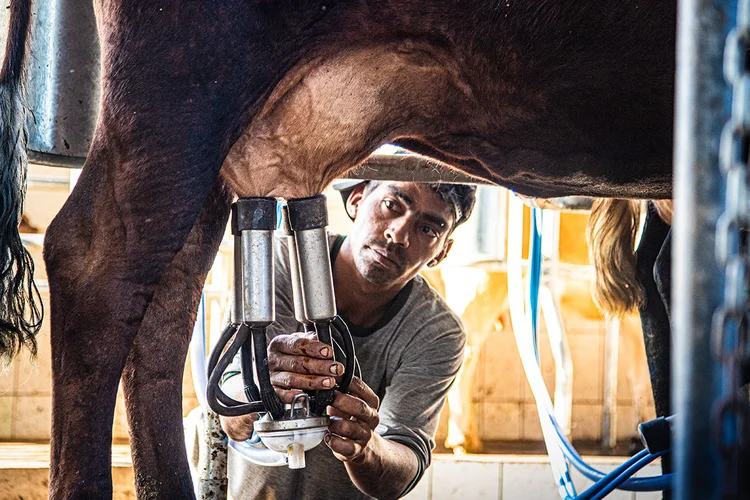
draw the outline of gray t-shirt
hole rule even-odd
[[[414,451],[421,466],[412,488],[430,464],[438,418],[448,391],[461,365],[466,337],[459,319],[423,278],[416,276],[393,300],[384,316],[371,328],[363,329],[350,324],[363,379],[380,398],[380,424],[376,431],[382,436],[407,446]],[[306,453],[306,468],[293,471],[285,467],[266,467],[253,464],[230,448],[228,461],[229,499],[303,500],[336,499],[351,500],[369,498],[352,483],[342,462],[335,458],[327,446],[323,443]],[[276,284],[276,321],[269,329],[269,337],[284,333],[303,331],[294,318],[286,238],[277,238],[275,246]],[[343,238],[331,236],[332,258],[336,256]]]

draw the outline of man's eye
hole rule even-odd
[[[396,208],[396,204],[393,200],[387,199],[386,198],[383,202],[384,206],[389,209],[391,210],[395,210]]]
[[[437,238],[438,236],[437,232],[432,228],[428,226],[422,226],[422,232],[427,235],[434,238]]]

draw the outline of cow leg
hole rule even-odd
[[[671,335],[669,313],[664,298],[669,296],[663,294],[669,282],[668,274],[664,272],[664,266],[669,267],[669,238],[670,226],[662,221],[651,204],[649,204],[643,234],[636,253],[637,259],[637,276],[644,289],[644,300],[639,310],[657,416],[666,416],[671,414],[670,403],[670,393]],[[662,469],[664,473],[672,472],[671,455],[662,458]],[[670,493],[665,493],[664,498],[671,498]]]
[[[135,472],[136,488],[139,499],[183,499],[192,497],[193,487],[189,471],[185,466],[187,460],[182,429],[182,385],[184,364],[202,288],[225,229],[230,199],[222,181],[218,180],[185,244],[168,266],[158,286],[137,334],[123,373],[123,378]],[[158,412],[153,412],[154,401],[158,406]]]
[[[113,415],[118,383],[135,335],[142,323],[165,269],[182,248],[199,214],[220,167],[221,152],[208,149],[207,144],[220,144],[216,137],[207,136],[199,113],[184,117],[177,114],[170,117],[144,116],[149,125],[117,130],[121,119],[103,108],[96,137],[78,184],[47,232],[45,244],[45,257],[51,292],[51,328],[53,387],[50,486],[50,498],[111,498],[111,443]],[[158,419],[161,408],[159,401],[152,401],[144,411]],[[165,457],[181,450],[164,448]],[[155,144],[150,138],[164,139],[166,134],[169,140]],[[192,272],[190,263],[184,262],[186,272]],[[121,142],[101,139],[117,136]],[[161,135],[153,133],[154,129],[166,131]],[[187,307],[183,314],[191,316]]]

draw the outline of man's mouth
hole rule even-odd
[[[400,269],[401,265],[394,256],[389,255],[387,251],[376,247],[370,246],[370,249],[375,257],[375,260],[382,265],[387,267],[391,267],[396,269]]]

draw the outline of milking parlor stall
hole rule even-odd
[[[389,143],[381,146],[336,184],[350,179],[477,184],[474,215],[454,232],[454,246],[441,264],[420,273],[461,319],[467,336],[462,365],[440,414],[431,464],[405,499],[566,499],[748,498],[750,489],[739,473],[747,455],[746,418],[750,415],[744,383],[748,263],[747,135],[750,124],[747,52],[750,41],[750,2],[701,2],[686,0],[679,4],[675,114],[674,237],[670,232],[672,212],[644,201],[631,202],[636,214],[619,222],[633,225],[629,254],[649,235],[662,234],[646,269],[658,297],[666,297],[666,328],[672,330],[671,356],[649,364],[643,326],[653,328],[655,317],[640,318],[637,307],[615,314],[602,312],[591,292],[596,275],[593,256],[597,225],[587,243],[586,228],[601,200],[581,197],[530,199]],[[329,185],[314,205],[274,204],[264,208],[239,199],[203,287],[183,376],[182,397],[186,449],[196,498],[226,498],[228,447],[250,462],[270,467],[305,468],[305,451],[319,444],[328,422],[313,394],[283,408],[268,402],[261,368],[252,368],[265,354],[247,352],[251,403],[236,402],[218,390],[217,379],[242,344],[256,347],[265,336],[263,302],[270,281],[260,275],[268,261],[258,260],[274,233],[290,239],[292,266],[298,270],[301,323],[341,342],[348,373],[357,369],[349,331],[324,300],[333,297],[325,231],[346,235],[352,226],[339,192]],[[50,295],[42,252],[46,229],[76,186],[94,134],[100,104],[100,54],[94,10],[87,0],[34,1],[24,75],[28,158],[27,189],[20,225],[21,238],[34,263],[33,275],[44,310],[36,357],[23,350],[0,374],[0,499],[49,498],[53,363],[50,346]],[[136,497],[128,419],[121,385],[112,420],[111,474],[113,498]],[[222,432],[216,412],[232,415],[260,411],[269,415],[247,442],[233,442]],[[654,403],[650,371],[668,382],[664,408]],[[0,36],[7,37],[11,0],[4,0]],[[265,215],[256,221],[248,210],[262,210]]]

